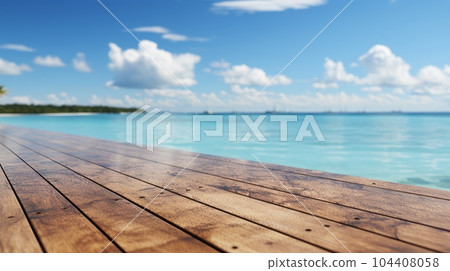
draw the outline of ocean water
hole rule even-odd
[[[161,146],[221,156],[255,160],[252,154],[264,162],[371,178],[428,187],[450,190],[450,114],[315,114],[314,117],[326,141],[320,142],[314,137],[306,137],[301,143],[294,140],[305,114],[297,114],[299,122],[288,124],[287,142],[280,142],[280,122],[271,122],[267,116],[259,127],[267,142],[258,142],[253,135],[247,143],[240,140],[250,130],[238,115],[237,119],[236,142],[229,142],[229,130],[227,126],[228,115],[223,115],[225,122],[223,136],[209,137],[202,134],[200,142],[193,142],[192,114],[173,114],[170,118],[172,136]],[[91,115],[32,115],[0,116],[1,123],[124,142],[126,134],[126,114],[93,114]],[[201,129],[214,129],[215,123],[203,123]],[[156,137],[163,133],[164,125],[157,128]],[[256,119],[257,115],[250,115],[252,119]]]

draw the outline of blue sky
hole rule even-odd
[[[38,1],[5,0],[0,3],[0,83],[10,91],[7,96],[0,98],[0,103],[83,104],[91,105],[138,106],[147,103],[172,111],[262,111],[272,109],[291,111],[389,111],[393,110],[416,111],[448,111],[450,100],[450,30],[450,1],[420,0],[355,0],[278,78],[273,78],[321,29],[350,2],[345,0],[291,0],[171,1],[124,1],[102,0],[104,4],[142,41],[140,45],[97,0],[64,1]],[[252,100],[269,82],[273,82],[253,102]]]

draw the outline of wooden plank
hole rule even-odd
[[[72,205],[42,178],[5,147],[0,144],[0,162],[10,182],[21,202],[44,248],[48,252],[99,252],[110,241]],[[116,246],[112,245],[104,252],[120,252]]]
[[[99,227],[113,239],[119,232],[120,234],[115,241],[125,252],[193,252],[197,253],[218,251],[195,238],[155,216],[147,212],[143,212],[138,216],[142,209],[116,194],[111,192],[83,177],[48,159],[14,143],[8,142],[2,142],[5,144],[37,171],[61,192]],[[136,217],[132,224],[129,223]],[[127,229],[123,230],[127,225]]]
[[[285,195],[279,194],[282,191],[277,191],[274,189],[269,189],[264,187],[256,186],[253,184],[244,184],[244,187],[235,185],[231,186],[229,184],[229,180],[224,180],[221,178],[219,184],[218,184],[217,180],[209,184],[212,186],[217,185],[214,187],[221,189],[227,189],[229,191],[243,195],[252,193],[250,197],[257,198],[264,201],[273,203],[293,209],[297,209],[296,208],[295,202],[288,202],[285,197]],[[398,220],[398,225],[393,229],[391,234],[402,236],[413,239],[414,235],[413,227],[418,227],[415,233],[420,232],[422,236],[431,236],[432,243],[441,238],[445,240],[445,234],[443,236],[438,229],[435,229],[421,225],[419,225],[406,221]],[[357,220],[352,223],[359,227],[362,225],[367,224],[371,220],[366,220],[364,216],[363,219]],[[446,251],[446,246],[442,246],[442,241],[440,248],[438,243],[434,244],[434,250],[445,249],[440,251]],[[436,230],[433,234],[429,235],[429,233],[421,231],[420,226],[424,229],[429,229]],[[397,226],[402,227],[406,225],[408,226],[404,233],[400,230],[400,234],[396,233],[398,232]],[[338,205],[322,202],[320,200],[316,202],[324,203],[333,206],[338,206]],[[383,226],[383,221],[379,221],[380,226]],[[389,223],[386,223],[385,228],[389,228]],[[387,217],[383,217],[386,219],[391,219],[393,218]],[[305,198],[308,200],[316,200],[309,198]],[[65,139],[64,141],[67,145],[68,142]],[[428,244],[424,245],[422,244],[418,244],[424,246],[430,245]],[[243,184],[242,182],[234,182],[236,183]],[[174,173],[169,171],[169,174],[174,174]],[[414,226],[410,228],[408,224]],[[381,231],[386,230],[381,227]],[[263,199],[265,198],[269,198],[271,200]],[[444,231],[444,234],[449,232]],[[423,241],[427,238],[423,238],[422,237]],[[144,159],[141,163],[146,161]],[[360,212],[362,211],[354,209]]]
[[[305,169],[278,165],[267,163],[266,165],[270,170],[289,172],[312,177],[324,178],[336,181],[359,184],[391,190],[404,192],[432,197],[450,200],[450,191],[436,189],[403,184],[352,176]],[[188,159],[193,157],[197,154],[181,150],[175,150],[167,148],[156,147],[157,152],[149,152],[145,149],[139,148],[133,145],[120,143],[106,140],[101,140],[93,138],[76,136],[50,132],[43,132],[49,135],[58,135],[58,138],[63,138],[66,140],[79,140],[83,138],[82,142],[85,144],[90,144],[93,148],[107,150],[129,156],[160,161],[165,158],[172,158],[174,163],[179,159]],[[204,154],[200,154],[197,161],[200,165],[211,160],[242,165],[259,168],[262,166],[257,162],[239,159],[216,156]],[[17,128],[16,131],[24,128]],[[197,169],[195,166],[191,169]],[[201,168],[197,170],[203,170]]]
[[[3,169],[0,164],[0,253],[29,253],[42,252],[40,245],[21,207],[19,202],[4,173]]]
[[[296,211],[254,200],[245,196],[233,194],[214,187],[214,184],[221,183],[218,177],[201,178],[198,173],[190,172],[184,172],[179,181],[171,185],[168,189],[169,190],[226,211],[308,241],[330,249],[334,251],[346,251],[312,216]],[[349,247],[353,252],[384,251],[422,252],[427,250],[412,245],[347,226],[323,218],[323,223],[329,226],[333,233]],[[171,173],[172,168],[168,167],[164,168],[157,166],[149,166],[138,161],[124,161],[119,155],[102,156],[101,152],[87,153],[83,150],[81,153],[73,152],[79,155],[84,155],[84,159],[109,166],[116,170],[123,172],[129,175],[138,175],[141,180],[152,180],[151,183],[160,186],[164,186],[164,177],[157,172]],[[142,191],[146,189],[142,184],[131,178],[98,167],[87,172],[81,172],[88,166],[95,168],[92,164],[75,159],[69,156],[28,143],[27,146],[52,157],[62,163],[83,174],[96,181],[101,182],[103,178],[118,180],[124,179],[128,186],[117,188],[122,193],[129,193],[138,200],[138,195],[135,191]],[[285,199],[291,199],[292,195],[285,195]],[[69,147],[64,150],[71,152]]]
[[[172,193],[165,192],[148,206],[149,210],[212,243],[225,251],[236,252],[325,252],[327,251],[317,247],[228,214],[188,199],[176,195]],[[83,175],[93,177],[95,181],[135,202],[143,207],[162,190],[161,189],[132,179],[131,180],[120,178],[125,176],[118,174],[114,177],[106,172],[100,173],[87,162],[78,168]],[[81,182],[72,178],[65,183],[61,180],[72,174],[57,167],[55,172],[55,165],[40,157],[33,157],[30,153],[10,142],[2,140],[16,151],[53,182],[58,182],[60,186],[70,186],[70,182]],[[79,195],[80,199],[75,199],[81,208],[89,204],[78,202],[86,197],[90,202],[104,201],[110,199],[85,183],[81,183],[80,188],[83,192]],[[134,237],[144,239],[146,234],[154,239],[159,234],[154,231],[146,232],[141,231]],[[110,214],[116,219],[129,216],[124,212],[116,213],[116,206],[114,213]],[[193,249],[179,245],[178,250],[186,252]],[[143,227],[148,227],[149,223],[135,223]],[[69,198],[73,198],[72,192],[64,191]],[[96,214],[92,212],[85,210],[90,216]],[[117,239],[118,244],[123,245],[119,242],[122,235]],[[106,210],[110,211],[112,209],[110,205]],[[44,153],[50,157],[51,152]],[[170,174],[165,177],[174,178]],[[50,171],[55,175],[49,176]],[[134,240],[137,244],[140,240]],[[136,187],[136,183],[141,186]],[[175,241],[173,245],[178,245]]]
[[[297,196],[306,207],[314,214],[319,217],[329,219],[347,225],[383,235],[392,238],[414,244],[440,252],[446,252],[450,251],[450,243],[442,240],[450,240],[450,232],[432,227],[422,225],[411,222],[380,215],[342,206],[320,201],[314,199]],[[246,185],[241,183],[229,184],[222,182],[216,182],[210,185],[229,191],[296,210],[304,212],[305,210],[295,198],[285,193],[262,187]]]
[[[450,200],[450,191],[418,186],[399,183],[385,181],[361,177],[347,175],[306,169],[293,167],[289,167],[270,163],[263,163],[266,167],[273,171],[277,171],[297,174],[306,176],[332,180],[348,183],[360,184],[365,186],[374,187],[390,190],[408,193],[441,199]],[[216,160],[222,162],[226,162],[235,163],[247,166],[257,167],[261,167],[261,163],[252,161],[239,159],[232,159],[224,157],[208,155],[202,155],[202,158]]]
[[[450,201],[442,199],[390,190],[358,184],[331,181],[327,179],[307,176],[281,171],[272,171],[294,194],[357,209],[438,228],[450,231],[450,214],[448,210]],[[243,182],[285,192],[284,188],[263,167],[250,167],[241,164],[225,163],[215,160],[209,160],[209,162],[194,160],[191,168],[205,173],[237,180]],[[61,144],[60,148],[68,142],[73,142],[72,146],[77,146],[81,152],[89,152],[93,148],[89,145],[85,147],[83,141],[76,145],[74,141],[65,139],[52,139],[52,141]],[[155,154],[163,161],[173,163],[177,157],[173,155],[165,161],[163,151]],[[127,159],[135,164],[143,163],[130,155]],[[107,153],[103,154],[114,156],[114,153]],[[188,160],[187,156],[182,158]],[[42,144],[49,144],[47,141]],[[152,164],[156,166],[157,162]]]

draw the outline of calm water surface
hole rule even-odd
[[[172,125],[172,137],[162,146],[209,154],[253,160],[252,153],[265,162],[372,178],[416,185],[450,190],[450,114],[315,114],[315,118],[327,141],[319,142],[312,138],[307,138],[301,142],[294,142],[300,123],[290,123],[288,127],[288,142],[280,142],[279,123],[265,120],[260,127],[268,142],[258,142],[252,137],[249,142],[229,142],[227,126],[223,137],[202,137],[200,142],[192,142],[192,114],[174,114],[169,118]],[[125,120],[127,115],[117,114],[96,114],[94,115],[73,115],[69,116],[37,115],[0,116],[0,123],[8,124],[125,142]],[[238,116],[237,139],[242,138],[249,130]],[[213,129],[215,124],[207,123],[202,126],[203,129]],[[298,118],[302,120],[305,114],[299,114]],[[229,116],[225,115],[223,119],[227,120]],[[254,120],[257,116],[251,116]]]

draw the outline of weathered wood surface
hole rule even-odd
[[[383,252],[450,252],[450,191],[439,190],[269,164],[264,168],[260,163],[160,148],[152,152],[131,145],[84,137],[0,125],[0,163],[5,172],[0,172],[0,216],[0,251],[47,252],[100,252],[105,248],[105,252]]]

